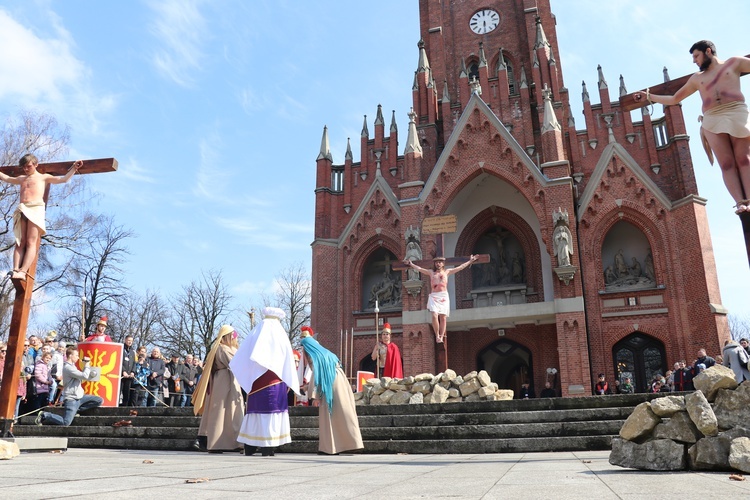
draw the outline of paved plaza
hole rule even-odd
[[[64,453],[23,453],[12,460],[0,462],[0,498],[29,500],[71,498],[108,499],[183,499],[187,500],[245,498],[283,499],[288,497],[306,499],[361,498],[380,499],[437,498],[466,499],[654,499],[665,500],[750,498],[750,481],[732,481],[728,472],[646,472],[623,469],[608,464],[609,451],[456,455],[352,455],[330,456],[295,454],[278,454],[274,457],[245,457],[239,453],[209,454],[185,452],[143,451],[90,449],[72,449]]]

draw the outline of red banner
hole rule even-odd
[[[120,377],[122,372],[123,350],[123,345],[119,343],[103,342],[78,342],[79,356],[78,368],[83,371],[83,359],[89,356],[92,370],[99,375],[93,380],[83,382],[82,386],[86,394],[95,395],[103,398],[103,407],[118,407],[120,398]]]
[[[362,392],[364,386],[367,380],[374,378],[375,374],[373,372],[365,371],[357,371],[357,392]]]

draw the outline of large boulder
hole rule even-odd
[[[713,402],[717,394],[720,389],[735,389],[738,385],[735,379],[734,372],[729,368],[719,365],[715,365],[699,373],[693,380],[694,385],[696,389],[704,393],[708,401]]]
[[[654,428],[652,435],[654,439],[670,439],[684,443],[692,444],[704,436],[697,428],[686,411],[681,411],[673,414],[667,421],[663,421]]]
[[[482,387],[487,387],[492,383],[491,379],[489,375],[485,370],[481,370],[477,375],[477,379],[481,382]]]
[[[750,424],[750,381],[745,381],[735,390],[729,390],[725,389],[719,390],[714,403],[714,410],[718,423],[719,429],[728,429],[740,425],[746,425]]]
[[[672,471],[677,470],[684,470],[686,465],[685,454],[685,446],[668,439],[651,440],[641,444],[618,438],[612,438],[612,450],[609,457],[609,463],[613,465],[644,470]]]
[[[686,409],[691,419],[702,434],[709,437],[716,436],[719,432],[717,419],[712,409],[703,392],[697,391],[685,396]]]
[[[0,460],[8,460],[13,458],[19,455],[20,451],[17,443],[4,440],[0,440]]]
[[[450,392],[444,388],[440,385],[436,385],[433,390],[430,400],[431,403],[443,403],[448,399]],[[451,389],[454,390],[456,389]]]
[[[481,388],[481,384],[478,379],[475,377],[460,385],[459,390],[462,396],[466,397],[476,392]]]
[[[688,449],[688,456],[690,468],[696,470],[716,470],[727,471],[731,470],[729,459],[730,449],[732,441],[740,437],[750,437],[750,429],[741,427],[736,427],[728,431],[720,433],[716,436],[712,437],[705,437],[701,439]]]
[[[649,402],[645,402],[636,406],[636,407],[621,428],[619,434],[621,438],[630,441],[636,441],[643,437],[648,436],[657,424],[661,422],[661,418],[654,413]]]
[[[451,369],[446,369],[443,373],[441,377],[441,381],[446,382],[450,382],[455,379],[457,375],[455,371]]]
[[[731,441],[728,461],[732,468],[748,473],[750,473],[750,438],[746,437],[739,437]]]
[[[398,391],[390,398],[389,403],[391,405],[409,404],[412,395],[409,391]]]
[[[666,396],[655,399],[651,401],[651,410],[657,415],[661,417],[670,417],[676,413],[685,411],[685,403],[684,396]]]

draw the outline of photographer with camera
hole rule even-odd
[[[102,397],[84,394],[81,382],[94,378],[91,368],[89,358],[83,358],[83,372],[75,366],[79,359],[79,350],[75,347],[69,347],[66,351],[67,360],[63,368],[63,389],[61,397],[64,409],[64,417],[48,412],[40,412],[35,421],[37,425],[58,425],[69,426],[78,412],[83,411],[101,406],[103,402]]]

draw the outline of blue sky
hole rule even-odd
[[[0,117],[11,115],[24,108],[50,113],[71,126],[70,159],[116,157],[120,164],[118,173],[89,176],[88,187],[97,194],[93,209],[116,215],[117,221],[133,229],[138,236],[131,240],[127,280],[136,290],[157,289],[169,296],[209,269],[221,270],[240,308],[259,303],[258,293],[272,291],[274,276],[297,261],[309,266],[313,236],[315,167],[323,126],[328,126],[334,163],[343,163],[347,137],[351,137],[355,160],[359,159],[359,138],[365,114],[371,131],[378,103],[382,104],[388,120],[393,109],[403,138],[406,134],[419,35],[417,0],[344,1],[138,0],[123,2],[0,0]],[[585,0],[552,3],[560,45],[558,62],[572,96],[578,96],[584,79],[596,103],[597,64],[601,64],[614,100],[622,73],[629,91],[661,82],[664,65],[672,77],[695,71],[687,48],[701,37],[715,41],[720,58],[750,53],[746,34],[750,2],[738,0],[707,3],[691,0],[650,2]],[[699,97],[693,95],[683,105],[700,194],[709,199],[708,211],[724,306],[745,315],[745,285],[750,278],[739,219],[734,215],[717,166],[709,166],[698,140]],[[571,100],[578,128],[584,127],[579,98]],[[750,93],[746,76],[742,90]]]

